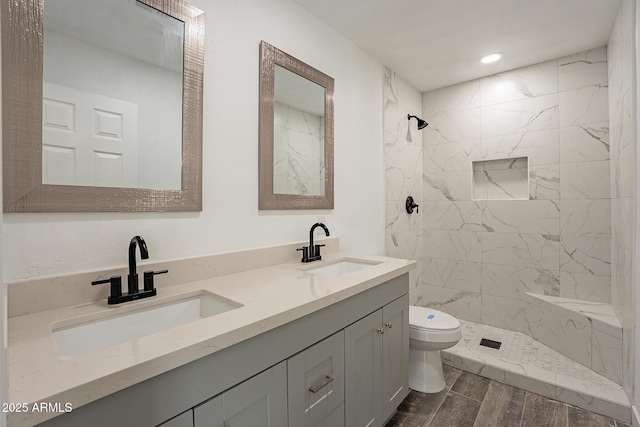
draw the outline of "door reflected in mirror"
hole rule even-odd
[[[273,186],[275,194],[309,195],[322,196],[324,192],[324,139],[325,113],[324,109],[325,91],[323,87],[280,66],[275,65],[274,132],[274,179]]]
[[[176,190],[182,189],[182,131],[184,32],[184,22],[134,0],[45,0],[43,6],[43,69],[42,184]]]

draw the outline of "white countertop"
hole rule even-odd
[[[376,256],[350,256],[341,252],[324,256],[322,261],[306,264],[292,262],[158,289],[157,297],[111,306],[105,300],[10,318],[8,322],[8,344],[7,367],[8,382],[7,403],[27,404],[28,408],[39,402],[59,402],[63,407],[68,402],[75,408],[290,322],[383,283],[415,268],[415,261]],[[59,356],[51,330],[52,324],[80,317],[112,313],[138,305],[159,304],[183,295],[200,291],[207,291],[242,304],[240,308],[110,347],[72,359],[64,359]],[[343,258],[379,263],[339,278],[310,274],[302,271]],[[30,426],[60,414],[30,411],[25,413],[11,412],[7,414],[8,426]]]

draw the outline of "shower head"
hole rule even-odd
[[[409,121],[412,117],[415,118],[416,118],[417,122],[418,130],[421,130],[428,126],[428,123],[425,121],[414,115],[409,115],[409,113],[407,117]]]

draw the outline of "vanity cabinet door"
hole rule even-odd
[[[194,427],[193,413],[192,409],[185,412],[159,425],[158,427]]]
[[[346,328],[345,332],[346,416],[346,425],[357,427],[381,427],[389,419],[408,393],[408,367],[409,349],[408,318],[409,302],[408,295],[404,295]]]
[[[387,420],[394,412],[408,394],[409,332],[409,296],[406,294],[383,307],[382,312],[384,332],[383,341],[382,371],[383,405],[383,419]]]
[[[383,342],[382,325],[383,321],[382,310],[380,309],[346,328],[345,333],[345,377],[346,425],[356,427],[380,427],[383,423],[381,399],[382,393],[382,348]]]
[[[195,427],[287,427],[287,381],[286,362],[282,362],[269,369],[247,380],[216,397],[194,408],[194,415]]]
[[[323,426],[332,427],[344,425],[344,331],[341,331],[317,343],[287,360],[288,380],[289,423],[292,427]]]

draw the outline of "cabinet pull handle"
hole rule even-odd
[[[314,387],[310,387],[308,390],[313,393],[316,393],[326,386],[333,382],[334,378],[330,376],[326,375],[325,377],[325,381],[318,385]]]
[[[384,330],[385,332],[384,328],[378,328],[377,330],[380,334],[384,334]]]
[[[392,328],[392,324],[391,322],[387,322],[386,324],[385,322],[385,326],[390,329]]]

